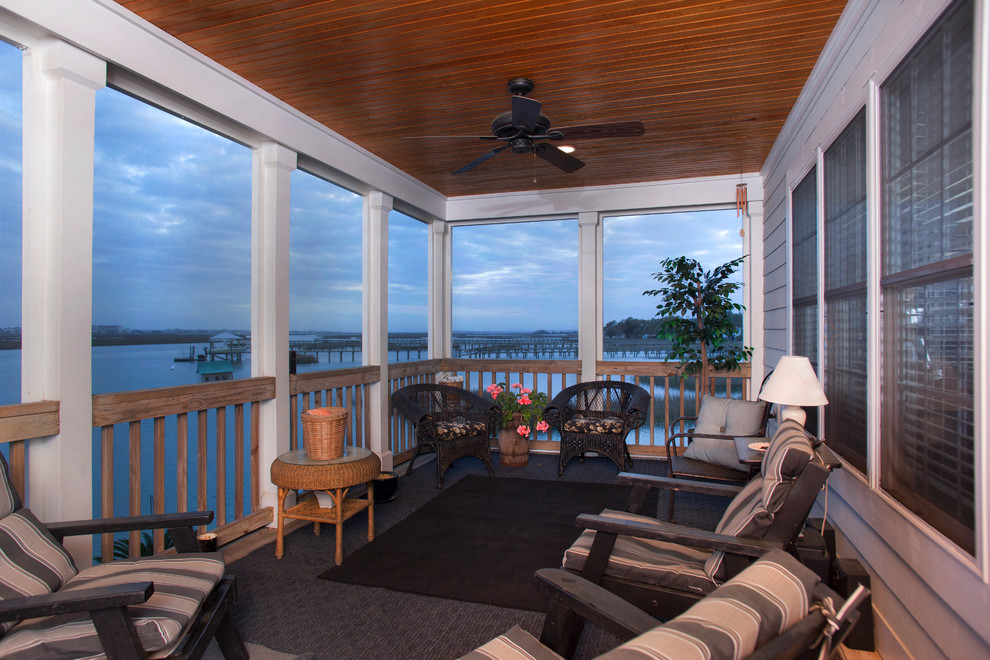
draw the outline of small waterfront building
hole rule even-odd
[[[201,382],[209,382],[233,380],[233,366],[231,360],[215,360],[213,361],[205,361],[197,363],[197,372]]]

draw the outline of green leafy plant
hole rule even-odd
[[[661,270],[651,277],[662,284],[662,288],[645,291],[644,295],[660,298],[656,315],[662,319],[658,337],[672,342],[669,357],[680,362],[681,376],[696,375],[701,379],[701,394],[709,394],[710,376],[713,371],[738,369],[740,364],[751,357],[754,348],[735,344],[732,340],[740,333],[735,323],[736,313],[744,311],[746,307],[732,301],[731,296],[743,285],[730,279],[746,257],[738,257],[707,272],[697,260],[681,256],[660,261]]]

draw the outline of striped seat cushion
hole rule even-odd
[[[705,561],[711,556],[711,552],[662,541],[619,535],[613,548],[605,574],[642,583],[669,586],[690,592],[705,594],[717,587],[704,570]],[[580,573],[583,569],[595,536],[594,530],[585,530],[564,554],[563,568]],[[630,520],[655,525],[663,525],[651,517],[605,509],[601,515],[622,520]]]
[[[582,418],[570,419],[564,423],[563,430],[572,433],[595,434],[621,434],[625,427],[622,419],[613,417],[595,418]]]
[[[16,490],[10,480],[7,462],[1,453],[0,455],[0,518],[4,518],[11,513],[22,507],[22,503]]]
[[[762,539],[773,520],[773,515],[764,508],[762,479],[757,477],[750,481],[736,496],[729,505],[715,529],[715,533],[744,538]],[[705,573],[714,580],[720,581],[725,579],[724,554],[721,550],[712,553],[705,563]]]
[[[35,596],[48,594],[57,591],[76,574],[76,568],[70,556],[28,509],[22,508],[0,519],[0,600],[21,596]],[[16,624],[15,620],[0,623],[0,635]]]
[[[436,426],[438,438],[442,440],[452,440],[464,437],[476,435],[487,431],[487,424],[482,421],[464,421],[462,422],[437,422]]]
[[[68,581],[61,592],[143,581],[153,581],[155,593],[143,604],[128,607],[142,645],[149,654],[164,653],[181,638],[182,633],[198,612],[203,602],[222,577],[226,566],[220,553],[169,555],[117,561],[87,568]],[[84,612],[31,619],[20,622],[0,640],[0,658],[76,658],[102,654],[102,646],[89,615]]]
[[[512,629],[462,657],[461,660],[484,660],[488,659],[509,660],[562,660],[560,656],[541,644],[530,634],[516,625]]]
[[[763,477],[763,496],[765,509],[775,514],[782,505],[791,486],[815,455],[808,437],[803,426],[794,420],[787,420],[780,424],[770,443],[763,460],[761,470]]]
[[[716,528],[717,533],[745,538],[762,539],[773,522],[774,516],[783,505],[791,486],[815,454],[802,425],[789,419],[781,424],[771,440],[762,464],[761,477],[755,478],[733,499]],[[713,579],[720,580],[725,578],[722,552],[714,552],[706,563],[706,571]]]
[[[648,658],[652,660],[737,660],[745,657],[807,616],[818,577],[785,552],[775,550],[768,554],[671,621],[631,640],[599,658],[610,660],[633,660],[637,658]]]

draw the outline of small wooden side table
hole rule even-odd
[[[374,480],[381,472],[381,462],[377,455],[365,448],[344,445],[344,455],[338,459],[319,461],[308,458],[304,449],[281,454],[271,465],[271,479],[278,487],[278,504],[276,557],[281,558],[283,553],[284,518],[304,520],[314,522],[314,533],[319,534],[321,522],[335,525],[336,537],[335,561],[339,566],[343,559],[342,538],[344,521],[364,510],[368,509],[368,541],[374,540]],[[333,500],[333,508],[322,508],[314,497],[302,501],[286,510],[285,499],[290,490],[326,491]],[[367,496],[363,499],[350,498],[346,495],[350,488],[363,483],[367,483]]]

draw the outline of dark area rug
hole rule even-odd
[[[536,586],[534,574],[539,568],[560,566],[564,552],[582,531],[574,525],[577,514],[600,511],[606,507],[624,510],[631,488],[612,484],[576,483],[468,475],[344,560],[319,576],[328,580],[477,603],[544,612],[548,601]]]

